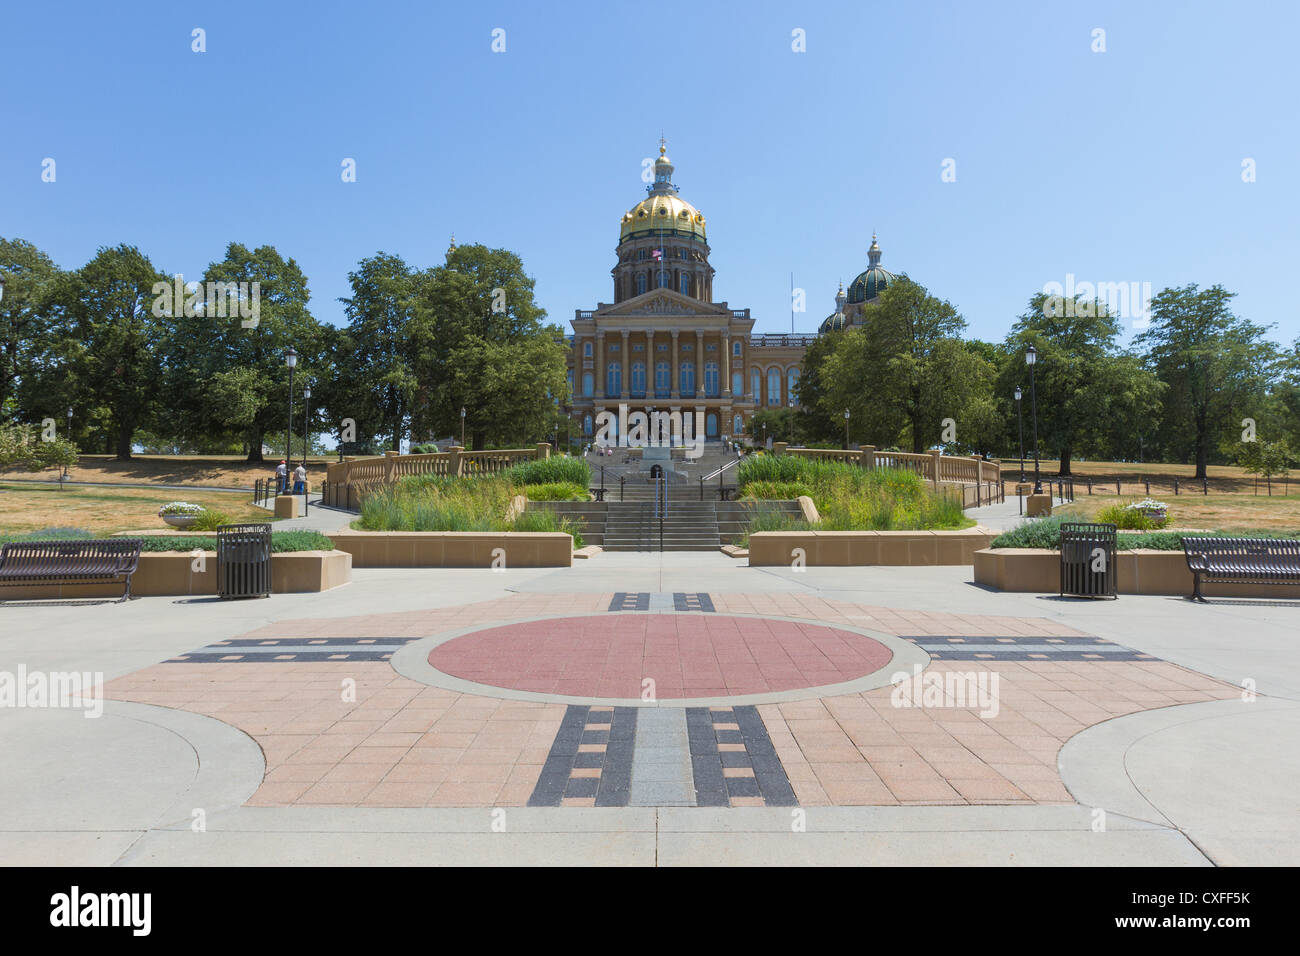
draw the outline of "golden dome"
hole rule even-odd
[[[621,222],[620,242],[634,235],[663,233],[689,237],[707,242],[705,217],[693,206],[676,195],[664,194],[652,194],[623,215]]]

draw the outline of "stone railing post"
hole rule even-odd
[[[875,445],[860,445],[861,460],[860,461],[861,467],[865,470],[873,470],[875,466]]]
[[[549,443],[541,442],[536,444],[536,448],[535,459],[546,459],[550,457],[551,450],[551,446]]]
[[[396,462],[396,458],[400,457],[400,451],[385,451],[385,472],[383,482],[391,485],[394,481],[394,474]]]
[[[772,448],[773,455],[781,455],[785,453],[788,447],[788,442],[774,442]]]
[[[942,455],[941,450],[934,450],[930,452],[931,458],[931,474],[932,480],[937,488],[940,474],[940,462]]]
[[[448,463],[448,471],[447,473],[449,477],[461,477],[463,463],[462,454],[464,450],[463,446],[451,446],[448,450],[450,457]]]

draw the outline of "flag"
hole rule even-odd
[[[652,258],[658,261],[662,260],[663,256],[663,252],[660,248],[655,250],[653,250],[651,254]]]

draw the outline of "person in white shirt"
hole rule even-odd
[[[294,486],[293,490],[294,494],[302,494],[305,488],[305,484],[307,473],[304,465],[300,464],[294,471]]]

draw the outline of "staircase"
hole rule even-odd
[[[643,499],[635,500],[626,495],[624,502],[614,501],[608,503],[602,547],[608,551],[657,551],[660,547],[660,523],[655,514],[652,485]],[[715,503],[684,500],[670,492],[669,504],[663,522],[663,551],[717,551],[721,545]]]

